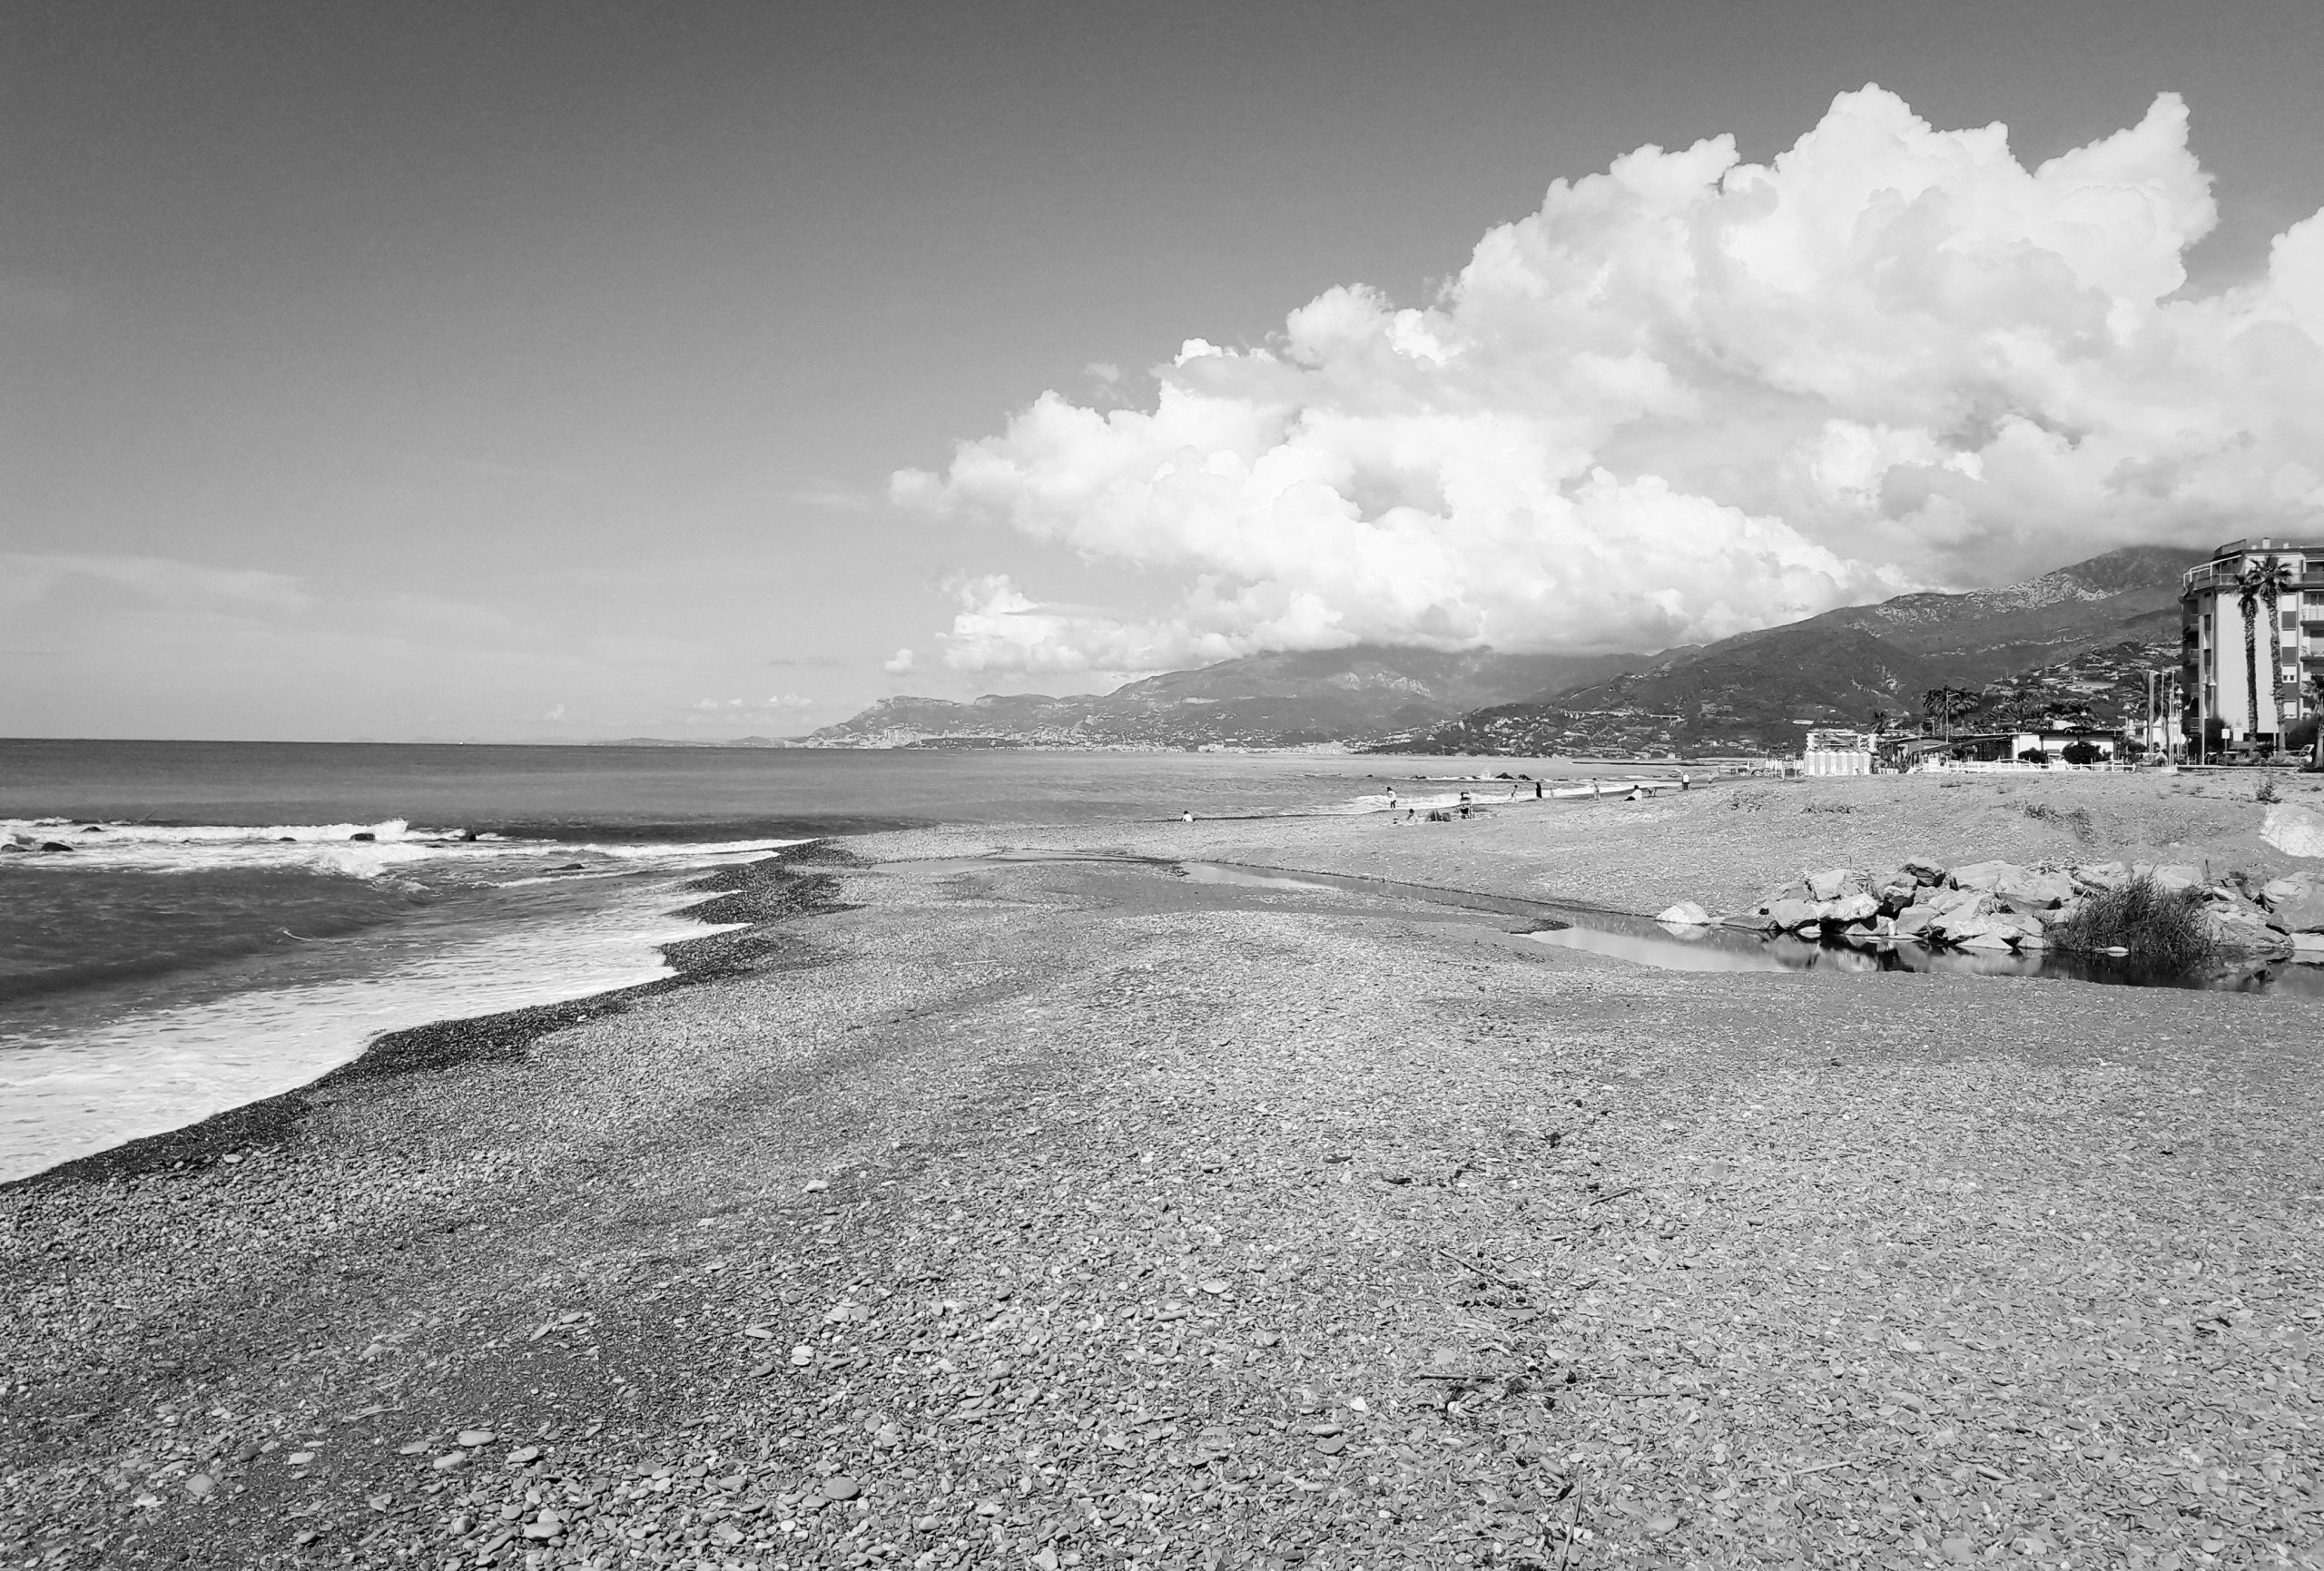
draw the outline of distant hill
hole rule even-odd
[[[1958,594],[1915,594],[1872,605],[1845,608],[1678,653],[1607,680],[1534,694],[1522,702],[1488,706],[1377,745],[1376,751],[1531,755],[1737,749],[1796,751],[1802,722],[1862,725],[1875,710],[1916,717],[1923,692],[1943,684],[1979,691],[2019,673],[2070,663],[2089,652],[2177,643],[2180,574],[2204,555],[2171,548],[2132,546],[2002,589]]]
[[[1100,696],[990,695],[966,703],[917,696],[891,698],[803,739],[807,745],[833,747],[958,745],[972,739],[1050,745],[1190,747],[1216,744],[1279,747],[1357,741],[1429,726],[1472,708],[1604,680],[1647,663],[1645,655],[1512,654],[1486,650],[1456,653],[1355,645],[1334,651],[1266,653],[1148,678]]]

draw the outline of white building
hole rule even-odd
[[[1870,735],[1859,731],[1812,728],[1806,734],[1801,772],[1808,776],[1867,775],[1873,772],[1874,741]]]
[[[2263,538],[2233,541],[2217,548],[2211,561],[2188,571],[2181,583],[2183,729],[2191,752],[2201,747],[2208,723],[2220,722],[2227,745],[2273,744],[2291,721],[2316,712],[2317,694],[2309,678],[2324,673],[2324,544]],[[2252,652],[2247,678],[2246,635]]]

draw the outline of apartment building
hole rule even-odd
[[[2261,538],[2233,541],[2216,548],[2211,560],[2186,572],[2182,581],[2182,646],[2181,681],[2182,727],[2191,754],[2201,748],[2209,722],[2219,721],[2227,747],[2277,745],[2281,731],[2300,716],[2317,712],[2315,677],[2324,676],[2324,543]]]

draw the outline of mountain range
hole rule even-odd
[[[1474,708],[1596,682],[1649,663],[1649,656],[1508,653],[1489,650],[1453,653],[1361,645],[1332,651],[1265,653],[1138,681],[1100,696],[990,695],[967,703],[921,697],[892,697],[803,740],[811,746],[1078,745],[1184,748],[1206,746],[1289,747],[1369,740],[1433,725]]]
[[[1524,754],[1797,750],[1804,724],[1863,725],[1874,711],[1916,715],[1922,692],[1942,684],[1975,690],[2061,667],[2099,652],[2176,648],[2181,573],[2204,557],[2180,548],[2124,547],[2001,590],[1912,594],[1701,645],[1647,654],[1553,655],[1375,647],[1263,654],[1146,679],[1100,696],[992,695],[964,703],[921,697],[893,697],[800,741],[809,746],[1293,746],[1339,742],[1384,751]]]

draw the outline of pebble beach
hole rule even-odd
[[[309,1088],[0,1189],[0,1564],[47,1566],[2324,1566],[2324,1409],[2319,1409],[2324,1004],[2302,998],[1898,973],[1676,973],[1542,946],[1493,913],[1340,892],[1197,884],[1168,864],[1200,858],[1652,912],[1682,898],[1728,910],[1809,868],[1997,858],[2214,862],[2262,879],[2312,866],[2270,842],[2249,775],[1712,782],[1645,801],[1514,802],[1448,825],[1347,817],[914,830],[819,842],[703,890],[734,930],[672,950],[676,978],[552,1009],[400,1034]],[[2309,777],[2284,777],[2284,799],[2324,810]]]

